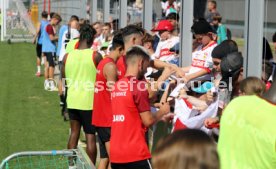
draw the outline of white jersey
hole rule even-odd
[[[174,12],[176,13],[178,5],[176,2],[175,3],[174,1],[172,6],[170,6],[168,1],[164,2],[161,2],[161,6],[163,11],[163,14],[164,12],[167,17],[169,13]],[[174,11],[171,10],[174,9]]]
[[[156,51],[154,55],[155,59],[158,59],[162,61],[168,62],[172,60],[177,58],[177,57],[174,52],[171,52],[170,49],[176,45],[178,42],[179,44],[179,38],[180,37],[174,36],[169,39],[164,41],[160,41],[156,49]]]
[[[209,72],[211,72],[212,66],[213,66],[212,57],[211,55],[213,50],[217,45],[217,43],[216,42],[212,42],[207,46],[203,48],[203,47],[201,44],[192,54],[192,64],[190,69],[188,73],[186,74],[192,74],[197,72],[201,70],[206,70]],[[197,78],[197,80],[210,80],[211,76],[212,75],[208,74],[201,77]]]
[[[62,61],[64,57],[64,56],[66,53],[66,46],[69,41],[73,39],[78,38],[80,34],[78,30],[76,29],[71,28],[70,31],[70,39],[67,39],[66,34],[67,36],[68,30],[66,30],[62,36],[62,43],[60,51],[59,61]]]
[[[100,50],[100,49],[102,45],[105,41],[105,39],[102,33],[101,35],[95,38],[93,43],[92,48],[94,50]]]

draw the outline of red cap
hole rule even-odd
[[[159,20],[158,26],[157,24],[156,28],[152,29],[152,31],[173,31],[174,29],[173,25],[167,20],[161,20],[160,22]]]

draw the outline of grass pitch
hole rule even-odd
[[[24,43],[10,44],[0,43],[0,106],[0,162],[7,156],[13,153],[21,151],[40,150],[66,149],[69,129],[69,124],[63,121],[60,113],[59,100],[57,92],[44,91],[44,77],[37,78],[35,75],[36,71],[36,60],[35,45]]]

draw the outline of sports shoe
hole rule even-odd
[[[50,85],[49,89],[50,87],[49,91],[58,91],[58,87],[57,89],[56,84],[54,80],[50,80],[49,83],[49,87]]]
[[[67,169],[77,169],[77,167],[75,166],[69,166],[69,168]]]
[[[40,77],[41,75],[40,71],[39,73],[38,71],[36,74],[37,77]]]
[[[45,80],[44,83],[44,89],[48,91],[49,89],[50,91],[50,85],[48,80]]]
[[[58,88],[56,86],[52,85],[51,85],[49,89],[49,91],[58,91]]]

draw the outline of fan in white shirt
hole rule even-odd
[[[179,44],[179,37],[175,36],[174,37],[172,33],[174,29],[174,28],[170,21],[166,20],[161,20],[158,24],[156,28],[151,31],[159,32],[158,33],[160,37],[160,42],[159,42],[156,50],[153,56],[154,59],[158,59],[162,61],[170,63],[170,62],[174,60],[178,60],[178,56],[174,53],[176,52],[171,52],[170,49],[176,45],[178,42]]]
[[[216,46],[217,45],[213,38],[212,28],[208,22],[204,20],[199,20],[193,24],[192,28],[195,38],[200,45],[198,46],[192,54],[192,62],[191,66],[186,67],[182,68],[181,69],[177,74],[183,78],[186,83],[192,80],[193,81],[211,80],[211,75],[210,73],[213,65],[211,53]]]

